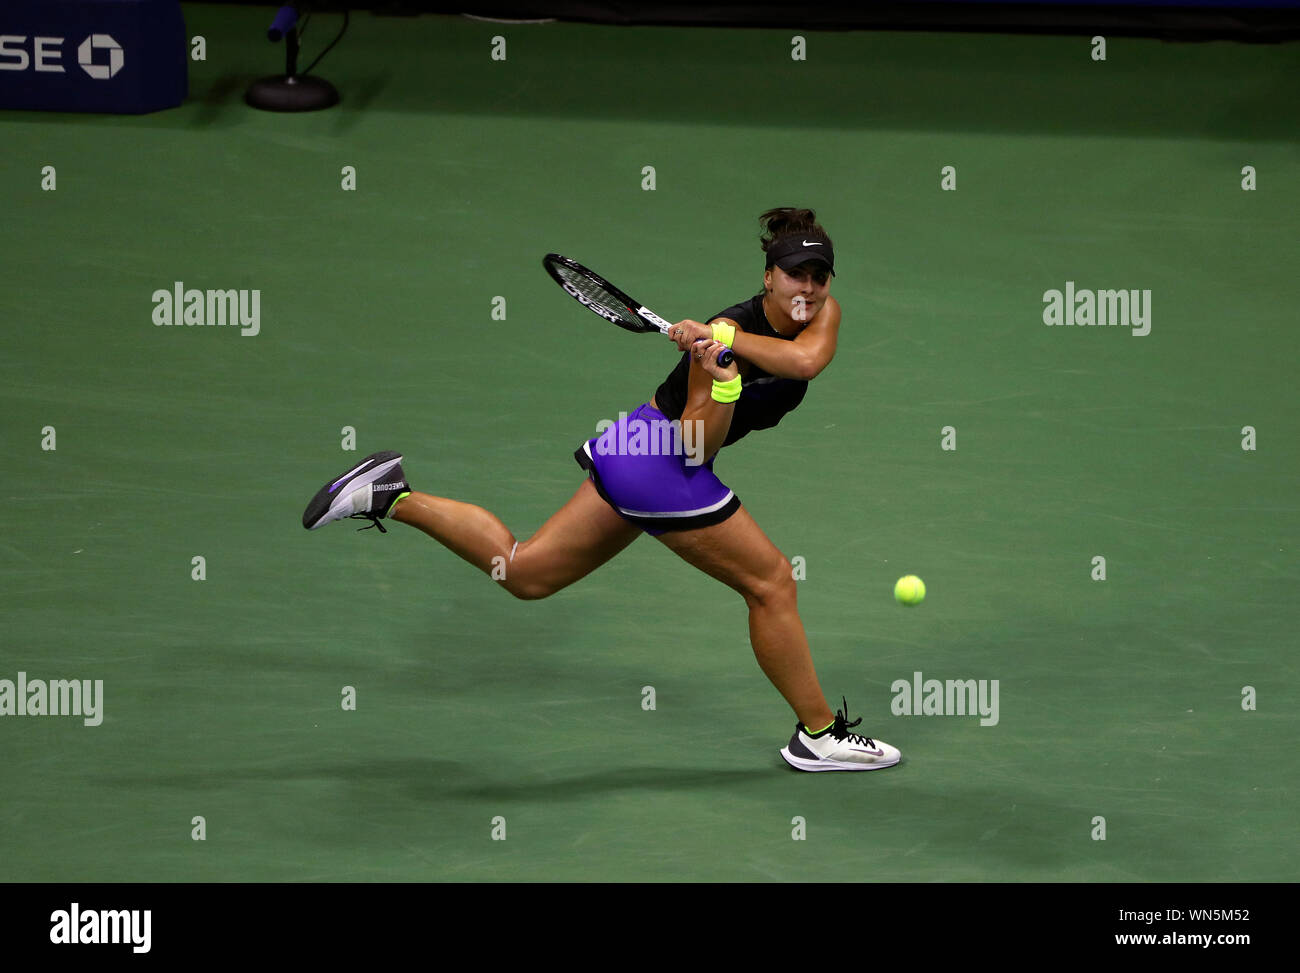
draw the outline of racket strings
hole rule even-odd
[[[585,300],[598,305],[616,314],[629,323],[638,324],[638,319],[621,299],[612,293],[601,283],[564,265],[558,265],[556,269],[566,282],[582,295]]]

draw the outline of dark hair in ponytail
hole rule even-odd
[[[769,209],[760,216],[760,223],[763,228],[763,233],[760,237],[761,247],[766,255],[778,240],[791,235],[814,234],[830,243],[830,238],[823,228],[817,223],[814,211],[810,209],[787,207]]]

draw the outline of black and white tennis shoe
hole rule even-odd
[[[897,765],[902,757],[900,751],[885,742],[849,732],[861,723],[861,718],[851,723],[847,722],[847,701],[842,699],[844,709],[836,712],[834,724],[815,734],[809,733],[802,723],[797,724],[796,730],[788,745],[779,752],[790,766],[803,771],[854,771],[880,769]]]
[[[370,455],[346,473],[325,484],[308,505],[303,516],[303,527],[314,530],[330,522],[347,518],[370,519],[374,527],[386,532],[379,520],[389,513],[395,500],[410,489],[401,466],[402,455],[396,452],[386,451]]]

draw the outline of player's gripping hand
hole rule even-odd
[[[675,343],[680,351],[686,351],[692,348],[694,342],[700,339],[712,339],[712,328],[708,325],[688,319],[677,323],[668,333],[668,337]]]
[[[734,359],[730,365],[724,368],[717,365],[717,358],[728,346],[710,337],[693,345],[692,354],[695,359],[712,377],[716,381],[727,381],[734,378],[739,374],[738,361]]]

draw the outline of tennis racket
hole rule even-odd
[[[581,304],[602,318],[627,330],[639,333],[660,332],[667,335],[673,325],[624,293],[599,275],[576,261],[556,253],[548,253],[543,260],[544,267],[561,288]],[[734,361],[734,354],[728,349],[718,354],[718,366],[727,367]]]

